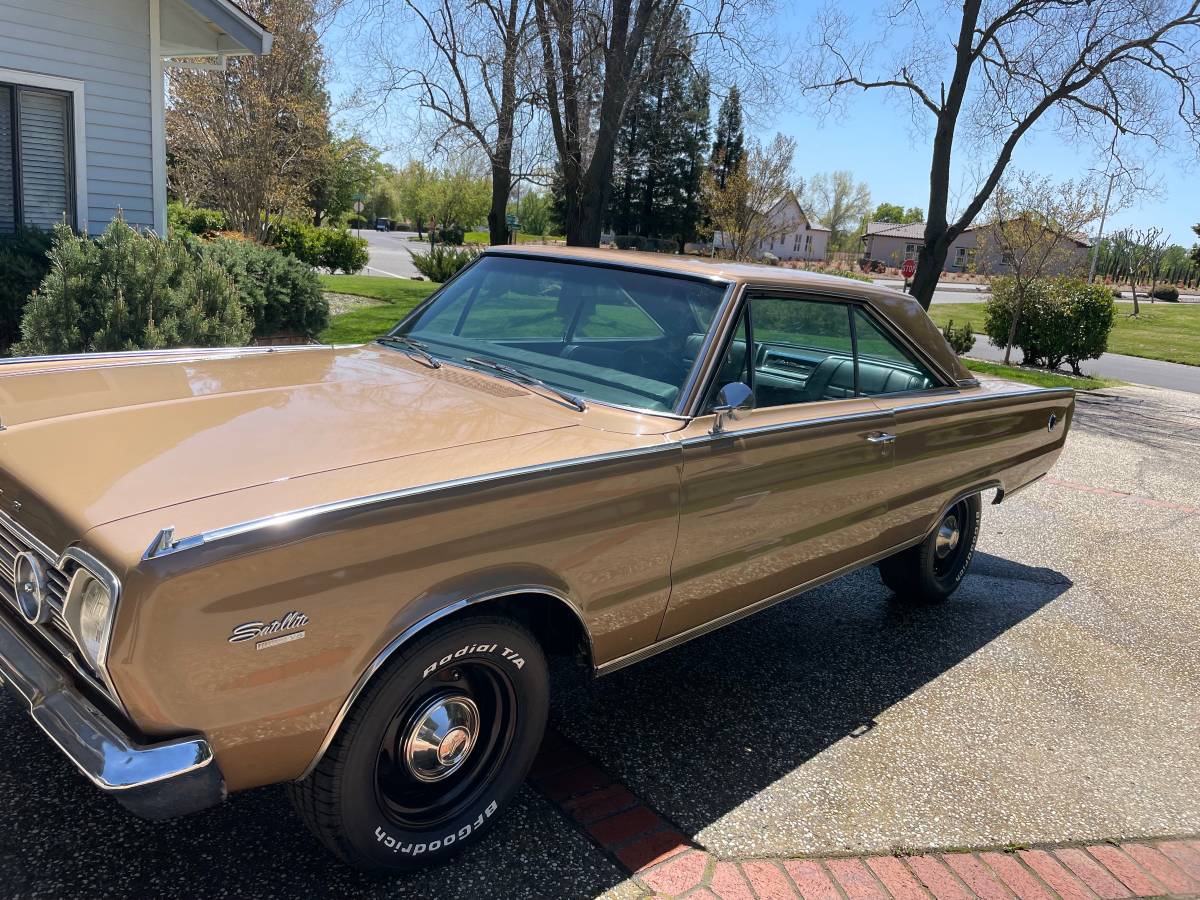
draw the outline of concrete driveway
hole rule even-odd
[[[594,684],[564,674],[553,713],[555,728],[697,845],[724,859],[1069,841],[1200,833],[1200,620],[1195,613],[1200,566],[1200,396],[1138,388],[1082,396],[1068,448],[1049,478],[1000,507],[986,506],[979,555],[959,594],[942,607],[908,610],[896,605],[870,568]],[[6,694],[0,709],[0,882],[6,896],[131,895],[279,896],[632,897],[646,893],[557,807],[529,788],[486,844],[441,870],[393,882],[368,880],[331,861],[293,818],[281,788],[258,789],[188,819],[157,825],[138,822],[98,795],[61,758]]]

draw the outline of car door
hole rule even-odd
[[[888,488],[893,459],[890,427],[893,413],[856,394],[850,304],[779,293],[750,293],[739,322],[727,341],[704,408],[711,409],[716,392],[727,382],[744,381],[756,392],[756,408],[734,421],[725,415],[721,430],[714,433],[715,415],[702,414],[674,436],[684,448],[679,536],[672,567],[672,593],[659,638],[664,639],[746,609],[847,568],[892,546],[893,536],[885,529]]]

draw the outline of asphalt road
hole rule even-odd
[[[369,262],[362,274],[409,278],[420,275],[412,261],[412,250],[423,252],[429,248],[423,242],[407,240],[416,236],[415,232],[396,231],[388,232],[377,232],[372,229],[362,229],[361,236],[368,241]]]
[[[1098,359],[1085,361],[1080,367],[1085,374],[1178,391],[1200,394],[1200,367],[1105,352]],[[985,335],[977,335],[969,356],[1002,363],[1005,349],[995,347]],[[1019,365],[1023,360],[1023,355],[1019,348],[1014,348],[1010,362]]]
[[[1195,612],[1195,585],[1200,583],[1200,396],[1125,387],[1081,398],[1074,430],[1053,476],[999,507],[986,506],[979,554],[959,594],[946,606],[912,611],[899,607],[870,568],[599,682],[561,677],[554,707],[556,725],[702,846],[720,855],[814,853],[1200,832],[1200,625]],[[613,864],[538,796],[527,790],[487,842],[448,867],[391,882],[367,879],[330,860],[293,817],[281,788],[267,788],[236,796],[221,807],[164,825],[140,822],[100,795],[64,761],[6,693],[0,704],[0,891],[8,897],[202,896],[592,897],[633,895]]]

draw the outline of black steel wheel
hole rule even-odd
[[[455,620],[417,638],[374,677],[353,707],[315,771],[290,789],[299,813],[320,840],[347,863],[371,872],[396,872],[436,864],[478,840],[494,823],[524,779],[542,740],[548,705],[548,677],[544,655],[534,636],[520,624],[501,617],[483,616]]]
[[[981,519],[981,499],[978,493],[958,501],[945,511],[932,531],[921,543],[881,561],[878,566],[883,581],[901,601],[922,604],[944,602],[955,592],[968,569],[975,550]]]

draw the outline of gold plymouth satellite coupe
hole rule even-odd
[[[339,858],[370,871],[397,871],[439,861],[482,837],[522,783],[540,744],[548,707],[547,653],[575,653],[597,675],[615,671],[870,563],[901,601],[945,601],[966,573],[978,535],[983,490],[1001,500],[1045,474],[1061,451],[1074,406],[1073,392],[975,381],[913,298],[852,280],[777,268],[645,254],[539,248],[492,248],[409,314],[388,336],[363,346],[139,352],[6,360],[0,371],[0,680],[27,705],[35,722],[89,780],[140,816],[163,819],[219,804],[227,792],[287,781],[299,815]]]

